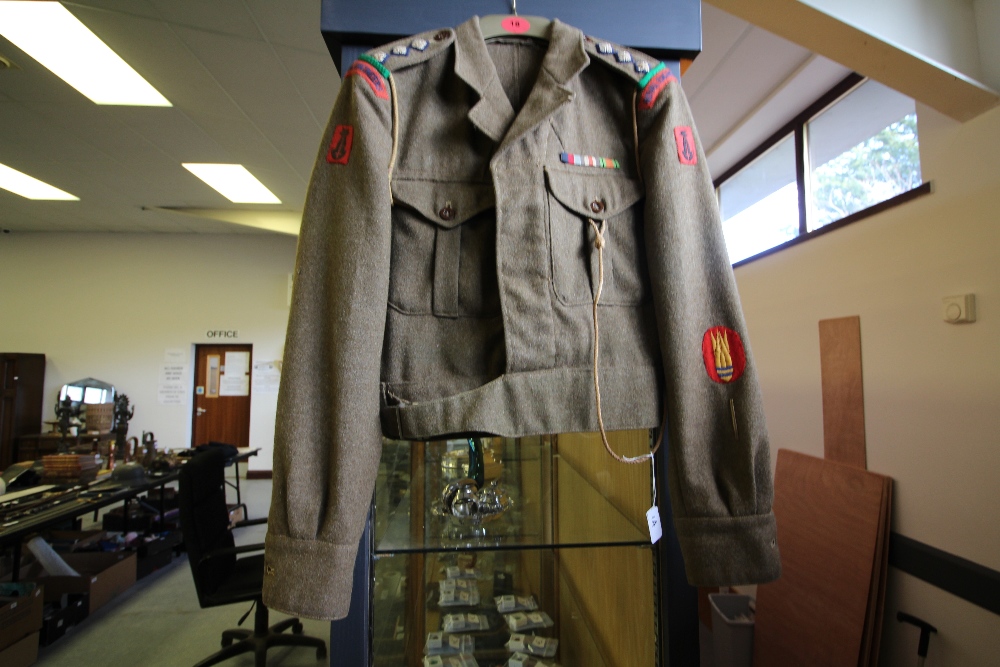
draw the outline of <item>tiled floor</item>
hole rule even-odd
[[[76,667],[98,665],[113,667],[190,667],[220,648],[221,632],[236,626],[239,619],[250,607],[249,603],[204,609],[199,607],[187,558],[182,555],[165,568],[148,576],[48,647],[40,649],[38,664],[44,667]],[[314,649],[277,647],[268,652],[268,665],[322,667],[328,665],[328,659],[317,662]],[[272,483],[268,480],[242,481],[243,500],[247,502],[249,518],[266,517]],[[237,532],[238,544],[263,542],[266,526],[254,526]],[[329,641],[329,623],[303,619],[304,633]],[[254,665],[253,653],[247,653],[222,663],[226,667],[245,667]],[[287,616],[271,611],[270,620],[272,624]],[[253,614],[244,623],[244,627],[253,628]]]

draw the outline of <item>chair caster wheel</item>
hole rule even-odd
[[[327,652],[325,647],[317,648],[316,653],[317,660],[321,660],[326,658]]]
[[[222,639],[221,644],[222,648],[226,648],[233,644],[233,639],[231,638],[226,638]]]
[[[292,633],[297,635],[298,634],[302,634],[303,632],[303,626],[301,623],[297,623],[292,626]]]

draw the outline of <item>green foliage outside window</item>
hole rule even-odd
[[[810,226],[814,229],[876,204],[921,185],[921,176],[916,114],[910,114],[890,125],[874,136],[841,154],[813,171],[812,192],[814,218]]]

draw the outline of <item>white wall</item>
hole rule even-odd
[[[895,478],[892,530],[1000,571],[1000,482],[1000,358],[997,353],[1000,325],[1000,108],[961,125],[923,106],[918,106],[923,177],[934,182],[933,194],[739,268],[736,272],[763,389],[772,449],[787,448],[822,457],[823,445],[818,320],[860,314],[869,469]],[[885,623],[882,665],[915,665],[916,631],[895,621],[899,608],[936,625],[940,633],[932,639],[927,667],[995,665],[1000,654],[1000,617],[891,569]],[[941,297],[975,292],[979,317],[975,324],[951,325],[942,321]]]
[[[287,316],[287,275],[293,270],[296,238],[274,234],[205,235],[16,233],[0,237],[0,350],[7,352],[41,352],[47,356],[44,419],[53,419],[58,390],[66,382],[89,376],[110,382],[129,397],[136,410],[129,432],[153,431],[162,448],[190,447],[191,395],[181,407],[158,404],[159,371],[167,348],[181,348],[193,354],[193,344],[216,342],[205,335],[211,329],[238,329],[240,338],[228,342],[253,344],[253,361],[281,359]],[[250,446],[262,448],[261,454],[250,461],[250,469],[270,470],[276,394],[252,394]]]

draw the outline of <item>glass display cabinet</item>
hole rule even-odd
[[[650,545],[645,513],[652,503],[650,464],[622,465],[609,458],[597,434],[567,434],[519,439],[486,438],[470,441],[410,442],[385,441],[375,496],[371,606],[372,664],[380,667],[541,665],[631,667],[661,665],[660,599],[657,584],[657,549]],[[649,450],[649,431],[610,433],[617,451],[633,455]]]

